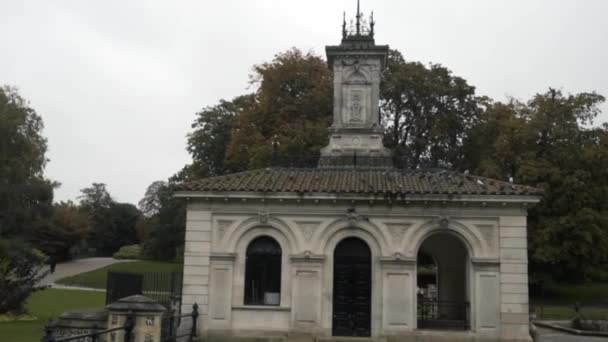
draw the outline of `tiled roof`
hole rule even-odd
[[[194,192],[271,192],[355,194],[394,195],[424,194],[481,195],[542,195],[543,191],[537,188],[450,171],[419,171],[391,169],[385,170],[355,169],[307,169],[285,168],[268,168],[248,171],[203,179],[179,184],[175,187],[175,191]]]

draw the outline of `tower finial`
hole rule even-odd
[[[356,23],[356,35],[360,35],[360,16],[361,18],[360,9],[360,0],[357,0],[357,6]]]
[[[343,14],[343,18],[342,33],[342,38],[345,39],[346,39],[347,35],[346,25],[345,12],[344,10]]]
[[[371,12],[370,21],[370,35],[373,39],[374,33],[374,26],[375,24],[373,15],[373,11]]]

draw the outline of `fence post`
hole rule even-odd
[[[53,330],[52,321],[50,320],[49,319],[45,325],[45,334],[42,340],[42,342],[55,342],[55,338],[53,336]]]
[[[193,308],[192,313],[192,325],[190,337],[190,341],[193,341],[197,336],[197,322],[199,314],[198,311],[198,304],[196,303],[194,303],[192,307]]]
[[[127,315],[126,320],[124,325],[125,331],[125,335],[124,342],[130,342],[132,338],[132,335],[133,329],[135,325],[133,312],[129,311]]]
[[[97,342],[98,340],[98,336],[99,335],[95,334],[91,336],[91,342]],[[98,331],[99,326],[96,324],[94,324],[92,328],[92,332],[97,333]]]

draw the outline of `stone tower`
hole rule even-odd
[[[333,123],[330,129],[330,140],[328,146],[322,149],[319,167],[340,168],[362,167],[383,168],[392,166],[390,150],[384,147],[382,143],[383,132],[380,124],[379,109],[379,87],[382,73],[388,53],[388,45],[376,45],[374,38],[374,27],[373,12],[367,22],[360,11],[357,3],[356,21],[348,27],[345,18],[343,22],[341,44],[336,46],[326,46],[327,61],[334,74],[334,96]]]

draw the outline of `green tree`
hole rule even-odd
[[[47,149],[47,140],[42,136],[43,123],[40,117],[18,93],[16,88],[0,87],[0,238],[5,238],[19,236],[29,236],[35,227],[50,217],[52,213],[53,188],[58,185],[45,178],[43,173],[47,160],[45,156]]]
[[[136,244],[138,243],[138,239],[136,227],[138,222],[142,216],[137,207],[129,203],[118,203],[114,201],[103,183],[93,183],[91,187],[87,188],[81,190],[80,202],[81,210],[88,215],[91,224],[91,228],[87,238],[88,246],[94,248],[99,255],[111,255],[115,252],[122,246]]]
[[[452,168],[461,168],[464,160],[462,146],[470,131],[478,121],[487,99],[475,95],[475,88],[467,83],[463,78],[453,75],[450,70],[438,64],[431,64],[427,67],[418,62],[407,62],[399,51],[390,50],[386,69],[383,73],[380,94],[382,119],[385,130],[384,144],[393,150],[395,159],[409,168],[416,168],[422,165],[428,165]]]
[[[183,256],[183,248],[185,233],[186,203],[182,200],[173,198],[170,184],[162,181],[156,181],[149,186],[143,199],[139,202],[141,211],[146,213],[146,218],[138,223],[138,233],[143,242],[143,250],[146,257],[162,260],[172,260]]]
[[[15,239],[0,239],[0,290],[0,314],[8,313],[17,315],[25,313],[24,303],[31,293],[37,289],[36,285],[47,273],[41,271],[45,257],[42,253],[23,241]]]
[[[18,93],[16,88],[0,87],[0,293],[0,313],[9,312],[19,314],[24,311],[24,303],[31,292],[35,290],[36,283],[45,275],[41,270],[45,257],[29,243],[34,231],[48,220],[52,213],[53,188],[57,185],[45,178],[43,173],[46,162],[47,140],[42,136],[43,123],[40,117]]]
[[[186,177],[197,178],[218,175],[241,170],[235,169],[231,169],[226,163],[226,150],[231,140],[231,132],[236,127],[237,119],[241,113],[251,109],[255,104],[255,96],[252,94],[235,97],[232,101],[221,100],[218,105],[206,107],[196,114],[196,118],[192,126],[193,131],[188,135],[187,148],[188,152],[192,155],[193,163],[187,166],[183,171],[182,177]]]
[[[468,165],[478,174],[500,179],[514,178],[515,182],[544,188],[545,194],[542,201],[529,212],[529,235],[530,254],[533,271],[550,274],[561,279],[580,281],[587,280],[608,264],[608,204],[605,199],[608,194],[608,131],[604,128],[588,128],[599,112],[599,104],[605,101],[603,97],[594,93],[585,93],[564,95],[561,91],[550,89],[546,93],[537,95],[525,104],[514,100],[507,104],[497,103],[490,105],[465,145]]]

